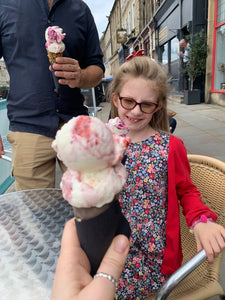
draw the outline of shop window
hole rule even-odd
[[[170,72],[172,76],[174,79],[178,79],[179,61],[179,48],[180,48],[179,44],[179,40],[176,37],[171,40],[171,61]]]
[[[179,40],[177,38],[173,38],[171,41],[171,62],[173,62],[179,60]]]
[[[168,43],[167,43],[165,44],[164,44],[162,56],[162,64],[167,65],[168,63]]]
[[[135,2],[133,2],[132,7],[132,28],[134,29],[136,25],[135,22]]]
[[[217,90],[224,90],[225,92],[225,55],[224,57],[225,49],[225,24],[217,29],[216,51],[215,68],[215,74],[214,89]]]
[[[214,32],[215,36],[214,53],[214,70],[212,86],[214,91],[219,92],[225,93],[225,55],[224,57],[225,49],[225,0],[216,0],[215,13],[215,25]]]
[[[131,13],[129,9],[128,16],[128,32],[130,35],[131,31]]]
[[[145,55],[150,56],[150,46],[149,37],[147,37],[144,41],[143,45],[144,43],[144,47]]]

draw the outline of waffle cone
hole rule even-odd
[[[63,52],[59,53],[54,53],[47,51],[47,53],[49,60],[50,64],[54,64],[57,57],[62,57],[63,56]]]

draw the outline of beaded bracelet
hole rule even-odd
[[[204,215],[200,215],[202,216],[191,225],[193,226],[191,226],[189,231],[193,234],[194,231],[193,230],[196,224],[201,223],[199,222],[206,223],[207,223],[207,221],[213,222],[215,221],[211,218],[206,218],[208,217]]]

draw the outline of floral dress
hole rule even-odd
[[[136,143],[131,143],[127,149],[125,166],[128,172],[128,179],[123,189],[120,194],[120,200],[122,211],[128,220],[132,230],[131,245],[127,260],[120,279],[116,295],[116,299],[142,299],[155,292],[168,277],[161,274],[160,271],[164,253],[166,236],[165,232],[167,212],[167,170],[169,143],[169,135],[164,133],[157,133],[144,141]]]

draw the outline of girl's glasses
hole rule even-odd
[[[134,109],[138,104],[140,108],[140,109],[143,113],[147,113],[148,114],[152,113],[157,109],[158,105],[158,104],[150,102],[151,103],[144,103],[146,102],[138,103],[134,100],[134,99],[126,97],[120,97],[119,95],[119,99],[122,107],[127,110],[130,110]]]

